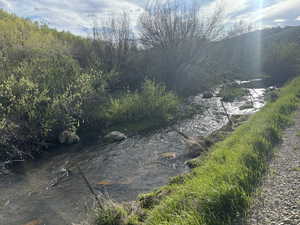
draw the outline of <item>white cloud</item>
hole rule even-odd
[[[286,15],[291,11],[297,10],[296,11],[300,10],[300,0],[285,0],[278,2],[278,3],[262,9],[260,13],[261,19],[265,19],[272,18],[279,15]]]
[[[253,22],[257,22],[265,20],[270,20],[275,21],[273,20],[279,17],[280,18],[285,18],[285,20],[296,13],[300,11],[300,0],[282,0],[278,2],[267,7],[259,9],[253,12],[246,13],[238,17],[241,19],[248,20],[246,21]]]
[[[228,15],[241,11],[247,8],[249,4],[249,1],[252,1],[250,0],[236,0],[233,5],[232,0],[214,0],[206,6],[202,8],[203,12],[212,12],[217,7],[223,7],[225,11],[225,14]]]
[[[12,7],[11,3],[7,0],[0,0],[0,8],[2,8],[8,11],[10,11]]]
[[[84,0],[86,1],[78,0],[42,0],[38,1],[34,0],[8,0],[0,0],[0,8],[4,8],[6,10],[26,18],[31,18],[45,23],[60,30],[67,30],[79,34],[83,34],[82,31],[90,29],[93,27],[95,20],[102,20],[107,17],[112,15],[116,15],[123,11],[129,12],[132,22],[135,27],[137,19],[142,10],[140,6],[127,0]]]
[[[285,19],[275,19],[274,22],[277,23],[282,23],[286,21]]]
[[[95,20],[101,21],[104,18],[110,15],[116,15],[125,10],[129,13],[134,27],[136,27],[138,17],[143,11],[143,6],[148,0],[61,0],[0,0],[0,7],[8,11],[23,17],[44,22],[51,26],[61,30],[67,30],[79,34],[83,34],[84,30],[88,30],[92,28]],[[264,26],[272,24],[281,23],[287,24],[293,22],[297,24],[300,19],[299,13],[300,9],[300,0],[271,0],[275,3],[268,1],[267,6],[263,8],[263,0],[209,0],[212,1],[202,8],[204,14],[213,12],[216,6],[223,6],[225,9],[225,14],[228,18],[223,22],[228,23],[233,23],[236,21],[242,20],[248,23],[258,23],[261,21],[265,22]],[[187,0],[179,0],[182,1],[189,1]]]

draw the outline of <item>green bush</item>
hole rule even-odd
[[[61,95],[59,92],[52,92],[45,88],[41,89],[38,83],[32,81],[24,75],[19,79],[14,76],[9,77],[0,84],[0,119],[1,123],[0,130],[1,137],[0,142],[0,159],[21,158],[30,155],[34,152],[41,150],[42,147],[47,147],[45,143],[55,143],[60,132],[67,130],[75,132],[80,124],[88,121],[84,120],[87,116],[85,105],[90,103],[92,97],[103,95],[104,91],[104,83],[98,75],[94,74],[82,74],[77,76],[74,82],[70,82]]]
[[[111,98],[110,102],[105,111],[105,120],[107,120],[115,122],[138,121],[147,119],[154,120],[168,121],[177,110],[179,103],[179,99],[172,93],[167,91],[163,85],[157,84],[153,81],[147,80],[144,83],[141,91],[132,93],[130,91],[119,98]]]

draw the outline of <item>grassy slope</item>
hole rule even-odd
[[[281,130],[291,122],[290,117],[292,113],[297,107],[299,103],[300,85],[300,78],[297,78],[281,90],[280,98],[275,103],[270,103],[261,111],[256,114],[245,124],[240,127],[228,138],[224,141],[214,146],[211,152],[203,164],[194,170],[191,177],[186,179],[183,184],[172,184],[167,189],[171,191],[170,195],[162,200],[150,213],[144,224],[155,225],[163,224],[176,225],[199,224],[215,225],[230,224],[236,215],[243,213],[248,205],[251,193],[255,188],[266,168],[268,159],[271,155],[275,146],[280,140]]]

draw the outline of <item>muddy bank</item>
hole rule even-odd
[[[92,197],[76,169],[72,170],[69,176],[61,176],[62,168],[67,161],[78,164],[84,172],[96,191],[100,191],[105,193],[115,200],[120,201],[134,200],[138,194],[150,191],[167,183],[169,178],[189,171],[185,163],[190,158],[187,153],[181,137],[172,128],[165,128],[144,136],[134,136],[120,143],[106,145],[98,144],[90,146],[76,145],[68,148],[64,147],[56,149],[54,153],[46,153],[41,160],[24,164],[15,169],[11,175],[0,176],[0,224],[13,225],[25,224],[34,220],[39,220],[44,224],[50,225],[75,223],[81,221],[86,212],[85,208],[90,206]],[[190,104],[207,105],[204,113],[195,115],[192,119],[188,119],[175,124],[176,128],[191,136],[206,136],[224,126],[228,122],[221,108],[220,99],[216,97],[205,99],[200,95],[190,99]],[[251,93],[254,99],[254,108],[239,110],[242,105],[249,101],[248,96],[232,103],[225,103],[230,115],[245,114],[250,114],[260,109],[264,105],[263,94],[265,89],[250,89]],[[60,176],[59,182],[56,181]]]

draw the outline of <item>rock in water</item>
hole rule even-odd
[[[253,104],[250,102],[246,102],[245,104],[239,107],[239,110],[242,110],[254,108]]]
[[[211,92],[204,92],[203,94],[203,98],[204,98],[208,99],[213,97],[213,93]]]
[[[74,132],[69,131],[65,131],[61,133],[58,138],[60,143],[63,144],[74,144],[79,142],[80,140],[79,136]]]
[[[104,137],[105,141],[112,142],[117,142],[127,139],[127,136],[125,134],[118,131],[115,131],[111,132]]]
[[[174,159],[176,158],[176,153],[172,152],[165,152],[167,153],[163,153],[159,155],[161,159],[167,159],[165,160]]]

